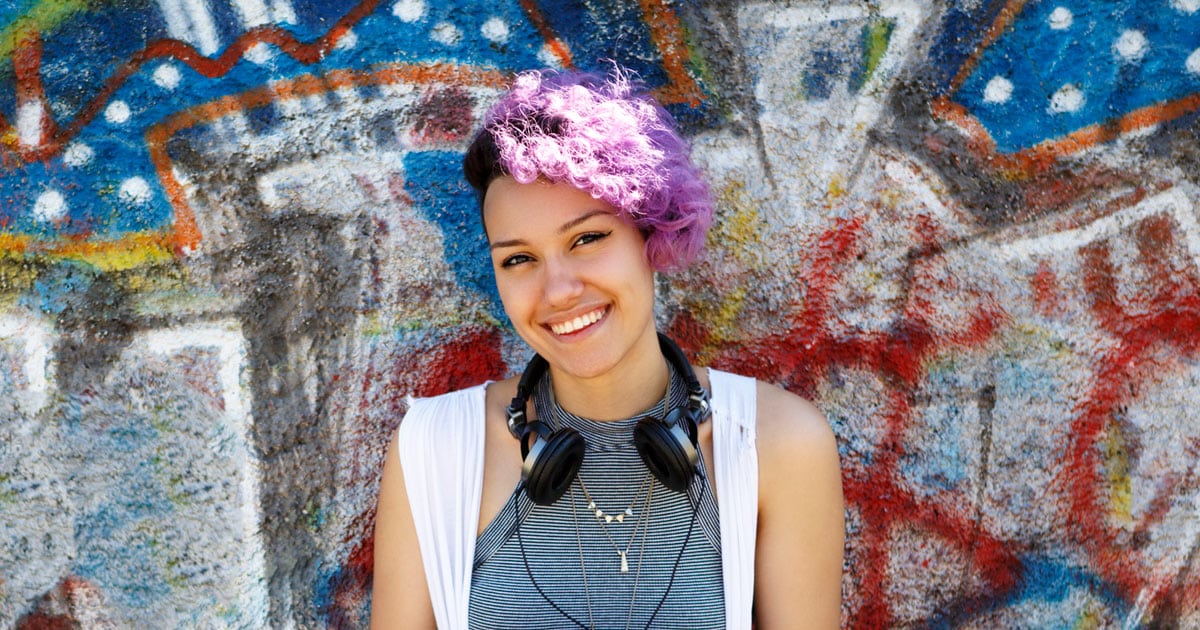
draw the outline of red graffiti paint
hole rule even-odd
[[[1090,309],[1104,331],[1118,341],[1095,362],[1094,384],[1076,411],[1065,460],[1059,478],[1069,495],[1068,520],[1071,535],[1088,553],[1095,571],[1119,588],[1130,602],[1150,584],[1142,566],[1130,561],[1128,548],[1121,543],[1118,527],[1110,521],[1106,497],[1102,496],[1103,478],[1101,452],[1097,445],[1120,409],[1133,400],[1139,384],[1161,376],[1162,365],[1154,356],[1165,349],[1178,356],[1196,357],[1200,348],[1200,281],[1193,272],[1183,274],[1173,261],[1187,258],[1180,251],[1173,220],[1162,215],[1140,222],[1134,232],[1137,243],[1140,286],[1135,303],[1122,296],[1119,285],[1120,269],[1113,263],[1110,244],[1102,241],[1089,244],[1080,251],[1084,264],[1084,285],[1090,300]],[[1151,510],[1140,527],[1144,528],[1165,515],[1166,509]],[[1172,494],[1179,487],[1170,483],[1162,492]]]
[[[478,384],[486,380],[501,378],[508,369],[500,354],[500,334],[495,328],[467,327],[442,334],[430,335],[424,342],[404,346],[405,354],[397,359],[392,366],[390,390],[398,394],[409,394],[419,397],[427,397]]]
[[[414,110],[416,118],[412,131],[412,140],[419,145],[446,143],[455,143],[465,140],[474,127],[474,99],[464,90],[457,86],[449,86],[424,93]]]
[[[69,575],[61,580],[55,588],[40,597],[32,610],[16,621],[15,630],[72,630],[81,627],[82,620],[105,621],[104,611],[96,609],[103,604],[102,592],[93,584],[77,576]]]
[[[956,331],[935,333],[931,298],[920,294],[922,283],[937,287],[936,281],[925,282],[920,271],[911,273],[908,304],[895,324],[885,331],[849,331],[841,329],[832,304],[837,284],[843,281],[843,270],[861,251],[864,233],[862,217],[840,220],[818,238],[811,254],[803,312],[780,327],[787,332],[716,348],[714,366],[754,376],[780,384],[801,395],[815,399],[817,385],[837,366],[877,372],[888,387],[887,414],[881,421],[885,430],[869,464],[844,461],[843,480],[846,503],[857,510],[863,523],[860,540],[856,541],[862,561],[857,574],[856,607],[847,622],[850,627],[883,628],[895,625],[889,586],[889,545],[891,533],[900,526],[910,526],[939,537],[962,553],[993,594],[1000,596],[1016,587],[1020,564],[1014,551],[978,526],[973,516],[914,495],[901,481],[898,462],[905,453],[904,433],[914,420],[910,396],[925,375],[925,363],[935,355],[954,349],[975,347],[989,340],[1006,318],[1000,308],[982,303]],[[711,344],[704,326],[685,313],[672,322],[671,331],[692,353]],[[921,249],[928,254],[938,251],[937,244],[928,242]]]
[[[1039,313],[1048,317],[1054,316],[1061,309],[1061,291],[1057,277],[1050,265],[1045,261],[1040,261],[1037,270],[1031,280],[1031,284],[1035,304]]]

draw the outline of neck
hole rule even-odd
[[[660,349],[655,331],[651,328],[647,337],[640,340],[616,368],[604,374],[588,378],[580,378],[562,373],[551,366],[550,370],[556,401],[565,410],[579,416],[594,420],[605,421],[626,419],[654,406],[666,396],[669,380],[667,361]]]

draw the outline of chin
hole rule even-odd
[[[604,375],[612,370],[617,363],[616,358],[606,357],[595,357],[579,356],[584,353],[551,353],[542,355],[550,364],[553,370],[581,379],[588,379]]]

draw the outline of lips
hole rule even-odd
[[[603,318],[606,312],[607,306],[579,316],[566,322],[554,323],[548,325],[552,332],[558,335],[565,335],[577,332],[593,324]]]

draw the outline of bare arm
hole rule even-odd
[[[840,624],[843,547],[845,532],[840,466],[835,437],[822,413],[808,402],[776,387],[760,384],[758,389],[759,515],[755,577],[755,607],[756,629],[765,630],[780,628],[838,628]]]
[[[386,456],[377,509],[374,542],[374,574],[372,595],[371,628],[377,630],[387,630],[399,628],[435,628],[435,621],[401,466],[398,458],[396,441],[394,438]]]

